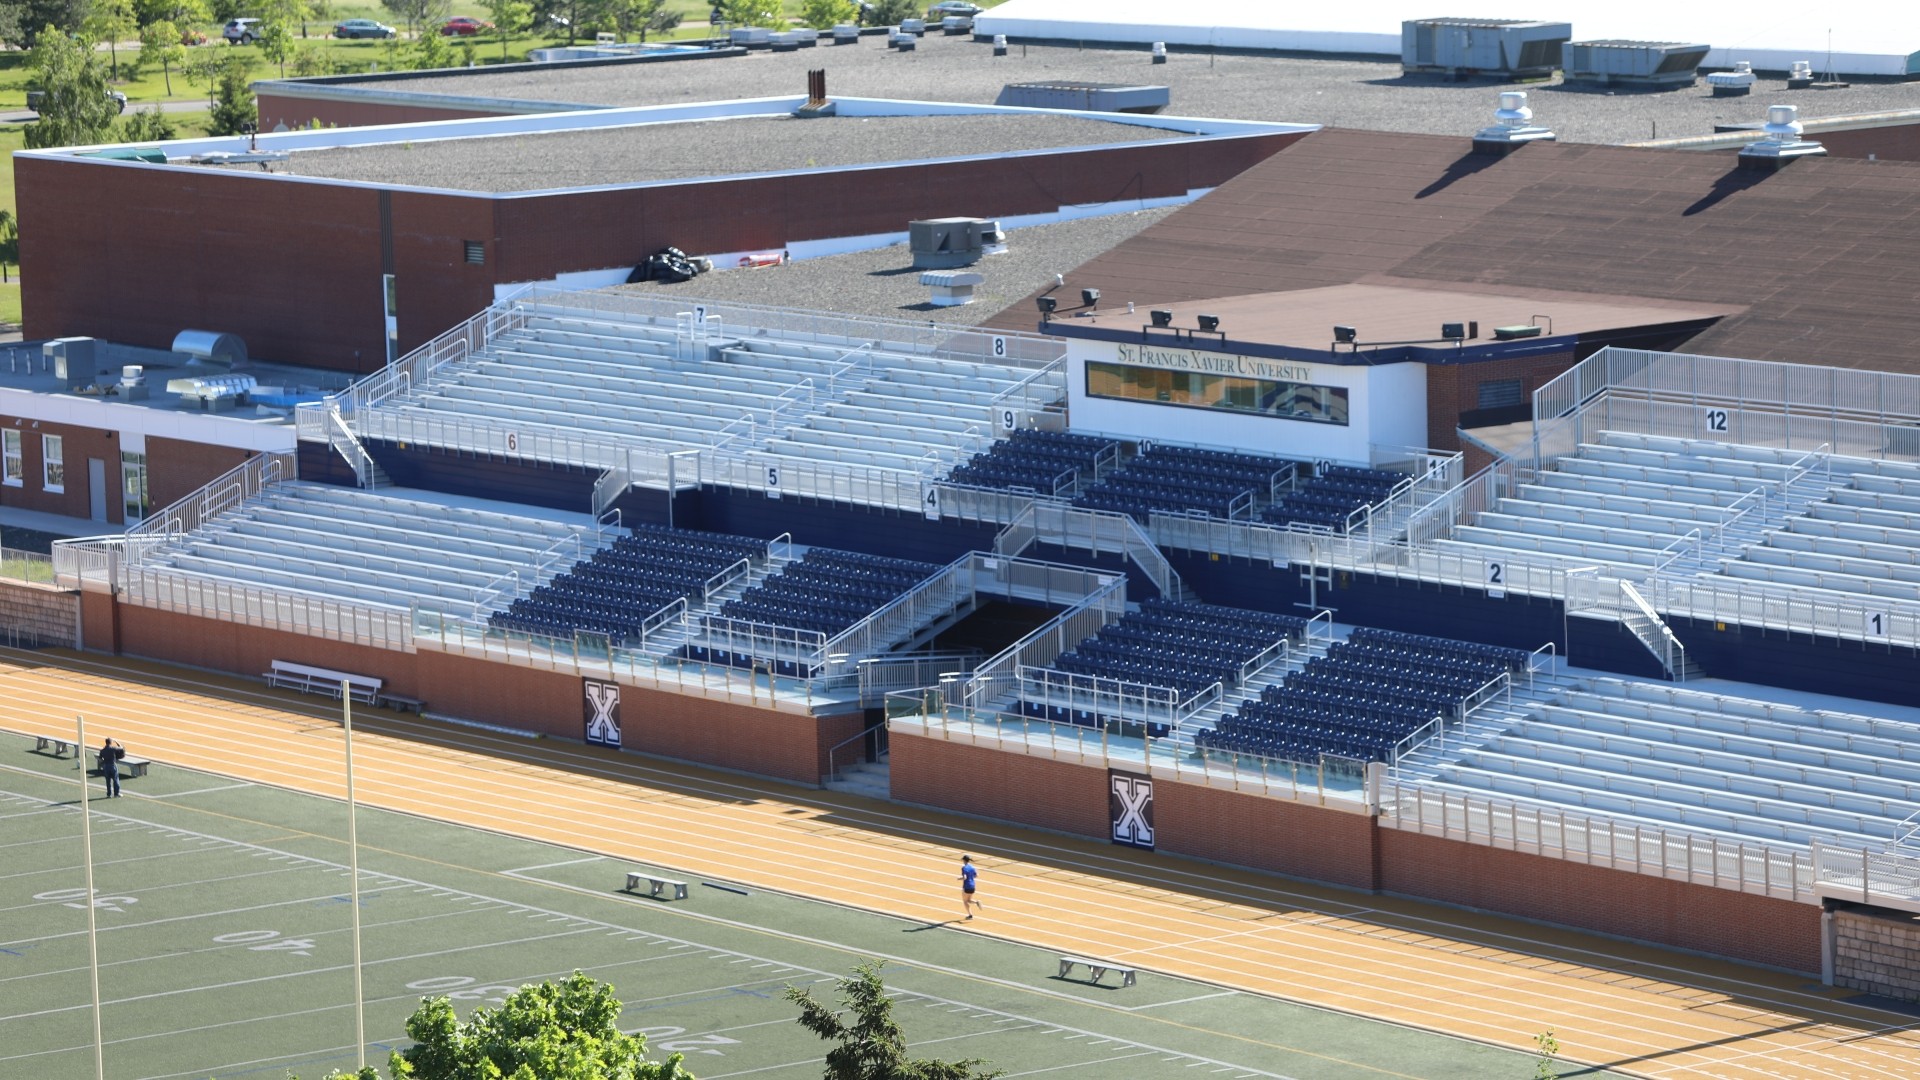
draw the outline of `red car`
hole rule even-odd
[[[446,20],[439,29],[439,33],[444,36],[470,36],[495,29],[492,23],[467,16],[456,16]]]

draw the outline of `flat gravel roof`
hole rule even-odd
[[[975,303],[954,307],[933,307],[905,244],[763,268],[716,271],[679,284],[648,283],[622,286],[618,290],[681,295],[691,298],[830,311],[853,315],[926,320],[944,325],[981,324],[1049,282],[1171,214],[1174,208],[1158,208],[1009,230],[1008,251],[960,269],[981,273],[986,281],[975,288]],[[1128,297],[1114,295],[1101,299],[1107,309],[1124,310]],[[1078,292],[1065,307],[1078,305]]]
[[[619,106],[666,104],[805,93],[807,70],[825,68],[830,95],[991,104],[1008,83],[1056,80],[1160,84],[1170,87],[1170,115],[1319,124],[1357,129],[1466,136],[1492,123],[1500,89],[1527,90],[1537,120],[1567,142],[1614,143],[1711,134],[1715,123],[1760,123],[1769,104],[1798,104],[1801,120],[1920,108],[1920,82],[1860,82],[1846,89],[1786,91],[1784,80],[1761,77],[1746,97],[1715,98],[1704,84],[1663,92],[1593,90],[1548,82],[1519,85],[1479,81],[1449,83],[1430,76],[1405,77],[1396,62],[1172,51],[1165,65],[1152,65],[1146,50],[1012,45],[1005,58],[993,58],[990,44],[929,33],[912,53],[894,53],[872,36],[851,47],[825,45],[792,53],[755,52],[746,57],[569,69],[561,65],[497,74],[458,75],[354,84],[400,91]]]
[[[836,117],[801,120],[785,117],[754,117],[553,133],[436,140],[296,152],[274,171],[289,175],[490,192],[514,192],[821,168],[1177,138],[1180,132],[1070,116],[1003,114],[966,116]]]

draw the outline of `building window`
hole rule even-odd
[[[1488,409],[1510,407],[1524,404],[1526,396],[1523,379],[1490,380],[1482,382],[1477,386],[1477,409]]]
[[[148,507],[147,470],[144,453],[122,451],[121,456],[124,521],[129,524],[142,520],[146,517]]]
[[[24,463],[22,433],[17,430],[5,430],[0,436],[0,441],[3,441],[3,452],[0,456],[4,461],[4,484],[8,486],[24,486]]]
[[[485,261],[484,241],[464,241],[465,262],[469,264],[483,265]]]
[[[1196,408],[1343,426],[1349,424],[1349,393],[1348,388],[1091,361],[1086,366],[1086,384],[1089,397]]]
[[[43,440],[43,487],[47,492],[64,493],[64,480],[63,437],[55,435],[44,435]]]

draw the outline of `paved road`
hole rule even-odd
[[[195,97],[155,103],[146,102],[130,104],[127,109],[131,112],[156,110],[167,113],[177,113],[203,111],[210,107],[205,100]],[[17,111],[0,112],[0,123],[27,123],[37,119],[37,113],[22,109]]]

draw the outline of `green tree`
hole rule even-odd
[[[416,1044],[389,1056],[389,1069],[395,1080],[467,1080],[490,1077],[536,1080],[692,1080],[677,1053],[664,1062],[644,1061],[645,1038],[623,1034],[616,1025],[621,1007],[610,986],[577,971],[562,982],[523,986],[495,1010],[479,1007],[465,1023],[458,1020],[447,997],[426,999],[407,1022],[406,1031]]]
[[[36,149],[107,142],[120,107],[109,95],[108,72],[88,42],[57,32],[42,33],[29,58],[34,80],[44,93],[38,112],[39,120],[24,129],[25,148]]]
[[[141,53],[146,62],[161,65],[167,96],[172,97],[171,74],[173,68],[180,65],[185,59],[185,48],[181,43],[181,32],[171,19],[162,19],[145,25],[140,32]]]
[[[111,65],[111,77],[115,82],[120,79],[117,57],[117,46],[120,41],[135,34],[137,25],[131,0],[92,0],[87,15],[82,24],[89,36],[106,41],[109,45]]]
[[[183,73],[190,84],[201,86],[208,91],[210,108],[215,102],[215,92],[221,71],[230,62],[239,62],[233,53],[211,48],[194,48],[186,50],[186,58],[182,65]]]
[[[904,19],[917,17],[921,10],[916,0],[873,0],[873,9],[868,16],[868,25],[883,26],[896,26]]]
[[[209,132],[214,135],[234,135],[257,129],[258,114],[251,87],[247,66],[243,60],[234,59],[219,65],[209,123]]]
[[[121,120],[120,139],[127,142],[160,142],[174,139],[177,135],[177,128],[173,121],[157,108],[135,110]]]
[[[738,27],[765,27],[776,30],[783,30],[789,25],[783,10],[781,0],[727,0],[722,6],[727,22]]]
[[[278,14],[262,22],[258,31],[257,47],[264,58],[278,66],[281,77],[285,78],[287,61],[293,53],[295,40],[291,23]]]
[[[7,26],[6,43],[30,50],[37,46],[43,33],[49,29],[63,35],[79,31],[89,6],[88,0],[8,0],[0,5],[12,17]]]
[[[200,26],[214,21],[213,14],[206,0],[134,0],[133,5],[137,20],[143,28],[158,22],[166,21],[182,28]]]
[[[454,52],[446,37],[429,28],[412,43],[410,67],[419,70],[443,69],[454,66]]]
[[[525,32],[532,22],[534,13],[532,5],[524,0],[483,0],[499,39],[503,63],[508,58],[507,43],[509,35]]]
[[[11,278],[7,267],[18,263],[18,244],[19,240],[17,220],[12,210],[0,206],[0,282],[10,282]]]
[[[953,1062],[908,1058],[906,1039],[892,1013],[893,1005],[879,974],[884,961],[870,961],[855,966],[853,977],[841,980],[836,991],[841,1004],[851,1013],[851,1021],[814,999],[810,991],[787,985],[783,995],[802,1008],[798,1023],[824,1040],[840,1044],[826,1054],[824,1080],[989,1080],[1002,1074],[997,1070],[982,1072],[979,1058]]]
[[[438,23],[444,20],[451,8],[451,0],[381,0],[382,6],[398,20],[403,20],[410,34],[418,27],[423,32],[436,32]]]
[[[806,0],[802,13],[802,21],[806,26],[818,30],[828,29],[836,25],[856,23],[859,11],[852,0]]]
[[[636,37],[644,43],[650,33],[665,33],[678,26],[684,16],[683,12],[672,10],[668,7],[669,0],[611,0],[608,13],[622,42]]]
[[[292,52],[289,62],[295,77],[303,77],[331,74],[336,68],[327,51],[317,43],[302,42],[297,45]]]

